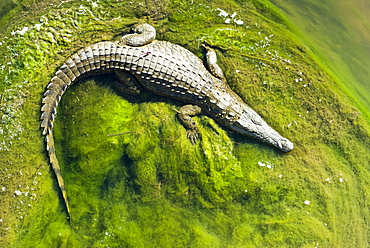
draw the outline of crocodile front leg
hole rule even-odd
[[[205,64],[209,72],[211,72],[211,74],[219,79],[223,82],[226,82],[226,79],[221,68],[220,67],[217,63],[217,56],[215,50],[204,44],[201,45],[206,49],[205,60],[206,58]]]
[[[191,117],[192,116],[200,114],[202,110],[199,106],[195,105],[186,105],[181,107],[178,113],[179,118],[184,126],[187,130],[187,137],[193,145],[199,139],[198,130],[194,121]],[[215,50],[206,45],[203,44],[203,46],[206,50],[205,60],[205,64],[209,72],[214,76],[219,79],[223,82],[226,82],[226,79],[224,75],[222,70],[217,63],[217,58]]]
[[[178,116],[181,121],[183,125],[187,130],[187,137],[193,145],[194,145],[199,137],[198,134],[198,130],[194,121],[191,117],[192,116],[197,115],[201,113],[201,109],[199,106],[195,105],[183,105],[178,112]]]

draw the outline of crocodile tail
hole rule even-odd
[[[60,168],[59,163],[56,156],[53,133],[49,133],[51,134],[46,135],[46,145],[48,152],[50,163],[55,174],[57,179],[58,185],[62,194],[68,216],[69,221],[71,221],[70,209],[66,190],[64,185],[64,181],[62,176]]]
[[[70,217],[70,210],[66,191],[64,185],[64,181],[62,177],[59,164],[56,156],[53,132],[53,124],[57,111],[57,106],[66,90],[79,78],[83,76],[88,75],[90,71],[96,71],[118,67],[115,61],[115,56],[117,47],[117,43],[107,42],[100,42],[85,48],[79,51],[66,60],[66,61],[57,71],[46,88],[42,101],[41,116],[41,122],[42,134],[45,135],[46,144],[51,166],[54,171],[57,178],[58,185],[62,194],[69,219]]]
[[[64,185],[64,181],[62,177],[60,168],[59,163],[56,156],[55,149],[54,139],[53,134],[53,124],[57,111],[57,106],[60,101],[62,96],[67,89],[73,82],[77,76],[71,77],[71,71],[65,63],[57,72],[47,87],[47,89],[44,94],[44,97],[42,101],[43,105],[41,109],[42,112],[41,117],[41,126],[43,135],[45,135],[46,147],[49,156],[50,164],[55,174],[57,179],[58,185],[62,194],[68,216],[70,221],[70,211],[69,204],[66,191]]]
[[[53,124],[57,111],[57,107],[65,91],[75,82],[77,78],[83,74],[86,70],[81,62],[81,51],[68,59],[59,69],[48,85],[42,100],[43,105],[41,109],[41,128],[43,129],[42,134],[45,135],[46,145],[50,161],[50,164],[56,176],[59,188],[62,194],[69,219],[70,221],[70,211],[69,204],[60,168],[56,155],[53,133]]]

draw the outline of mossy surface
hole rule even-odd
[[[336,83],[313,58],[310,51],[289,29],[289,23],[272,5],[264,1],[161,1],[100,1],[42,2],[44,7],[36,10],[34,2],[22,1],[25,16],[17,19],[11,11],[6,17],[7,25],[1,32],[0,58],[1,129],[0,158],[1,180],[0,245],[11,247],[316,247],[366,247],[369,241],[369,149],[370,145],[369,126],[349,98],[339,90]],[[158,38],[182,45],[202,58],[201,44],[204,40],[215,47],[230,86],[272,126],[295,143],[295,150],[287,155],[261,142],[228,131],[206,116],[195,116],[202,138],[195,146],[185,139],[185,131],[175,114],[183,103],[146,92],[136,98],[120,95],[112,86],[114,75],[91,77],[80,81],[67,91],[59,106],[54,129],[58,155],[70,202],[72,222],[68,223],[53,173],[50,169],[39,127],[39,118],[42,94],[52,75],[67,57],[86,45],[103,40],[116,40],[130,30],[130,25],[143,20],[154,25],[158,32]],[[130,132],[112,137],[106,135]]]

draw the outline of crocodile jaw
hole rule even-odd
[[[278,148],[284,152],[289,152],[293,150],[294,146],[292,142],[286,138],[282,137],[278,132],[273,129],[264,121],[262,119],[257,113],[249,111],[250,109],[247,111],[243,110],[243,113],[238,120],[234,122],[229,124],[228,127],[232,130],[245,135],[255,138]]]
[[[258,114],[250,107],[235,93],[226,85],[219,84],[211,90],[207,104],[208,113],[216,120],[230,129],[241,134],[252,137],[266,143],[276,147],[285,152],[289,152],[293,150],[294,146],[292,142],[282,136],[265,122],[259,114]]]

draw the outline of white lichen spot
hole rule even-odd
[[[221,12],[217,15],[223,17],[227,17],[228,15],[229,14],[225,11],[219,8],[217,10]]]
[[[91,2],[93,8],[98,7],[98,6],[97,2]]]
[[[23,29],[21,30],[16,31],[16,33],[17,33],[23,36],[29,29],[29,27],[23,27]]]
[[[237,20],[234,19],[234,22],[239,25],[243,25],[244,23],[244,21],[240,20],[241,19]]]
[[[3,193],[6,189],[6,188],[5,186],[1,188],[2,190]]]
[[[34,26],[38,32],[39,30],[40,32],[40,29],[42,25],[42,23],[38,24],[35,24]]]
[[[18,190],[17,190],[13,193],[17,196],[18,196],[22,194],[22,192]]]
[[[310,205],[311,203],[311,201],[307,200],[305,200],[304,203],[306,205]]]
[[[331,181],[329,181],[333,178],[331,177],[329,178],[327,178],[323,181],[331,183]]]
[[[262,167],[265,167],[269,169],[273,169],[273,164],[269,162],[264,162],[266,163],[262,162],[258,162],[258,165]]]

